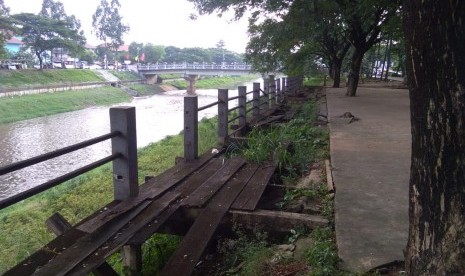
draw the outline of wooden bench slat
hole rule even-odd
[[[257,169],[258,165],[253,165],[247,164],[239,173],[230,179],[199,215],[176,251],[169,260],[161,274],[165,276],[180,275],[191,275],[192,272],[216,230],[222,219],[228,211],[231,205],[244,187],[251,178]]]
[[[270,165],[266,166],[260,166],[257,171],[247,185],[236,199],[232,206],[233,209],[244,210],[248,210],[250,211],[255,210],[262,195],[269,181],[273,175],[276,169],[276,165]]]
[[[242,158],[236,158],[225,160],[225,164],[221,168],[190,195],[182,204],[183,206],[192,207],[202,207],[225,183],[247,162]]]

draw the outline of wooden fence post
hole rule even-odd
[[[247,99],[246,100],[247,91],[247,87],[245,86],[239,86],[238,89],[238,97],[239,95],[238,104],[239,105],[238,112],[238,117],[239,115],[238,122],[238,126],[240,130],[241,128],[241,133],[243,133],[243,131],[246,125],[247,113],[246,103]]]
[[[137,196],[139,192],[138,179],[137,141],[136,132],[136,124],[135,107],[117,107],[113,108],[110,108],[110,123],[111,131],[119,131],[121,134],[111,139],[112,149],[113,154],[119,153],[123,156],[113,161],[113,168],[114,200],[123,200]]]
[[[198,99],[197,95],[189,95],[184,97],[184,159],[186,162],[194,160],[198,158]]]
[[[218,141],[220,145],[224,145],[226,141],[226,139],[228,135],[228,89],[219,89],[218,92]]]
[[[260,83],[253,83],[253,116],[254,118],[258,118],[260,115]]]

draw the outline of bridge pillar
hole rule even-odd
[[[147,84],[151,84],[152,85],[157,83],[158,75],[155,74],[151,75],[145,74],[147,75],[144,75],[147,81]]]
[[[194,95],[196,91],[196,82],[199,77],[199,75],[198,75],[188,74],[190,75],[185,75],[184,78],[187,82],[188,80],[188,85],[186,90],[187,94]]]

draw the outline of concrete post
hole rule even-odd
[[[114,108],[110,108],[110,123],[111,131],[119,131],[120,135],[111,139],[113,154],[119,153],[123,156],[113,161],[114,191],[114,200],[123,200],[137,196],[139,192],[138,179],[137,141],[136,132],[136,124],[135,107],[116,107]]]
[[[127,268],[124,275],[133,276],[139,275],[142,270],[142,250],[141,245],[126,245],[122,247],[121,253],[123,260],[123,266]]]
[[[265,111],[269,109],[270,90],[270,80],[269,78],[265,78],[264,81],[264,96],[262,97],[263,101],[263,110]],[[261,108],[261,105],[260,106]]]
[[[260,83],[253,83],[253,117],[257,118],[260,114]]]
[[[183,78],[188,81],[188,85],[186,90],[187,94],[192,95],[194,95],[196,91],[196,80],[197,80],[199,76],[197,75],[188,75]]]
[[[184,96],[184,159],[186,162],[194,160],[198,158],[198,97],[195,95]]]
[[[238,127],[243,130],[246,125],[246,121],[247,111],[246,104],[247,98],[246,100],[247,87],[245,86],[239,86],[238,89],[238,97],[239,95],[238,103],[239,107],[238,112],[239,119],[238,120]]]
[[[218,92],[218,141],[220,145],[224,145],[226,141],[228,134],[228,89],[219,89]]]
[[[277,79],[276,80],[276,94],[277,102],[279,105],[282,101],[282,94],[281,83],[281,79],[279,78]]]
[[[156,74],[149,75],[145,74],[146,82],[147,84],[151,84],[152,85],[157,83],[158,77]]]
[[[269,75],[269,83],[270,89],[269,87],[271,101],[271,105],[274,106],[276,102],[276,89],[275,76],[273,75]]]

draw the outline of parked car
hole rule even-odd
[[[101,69],[103,68],[99,65],[95,64],[91,64],[90,66],[89,64],[89,69],[95,70],[100,69]]]
[[[80,61],[79,64],[78,63],[80,69],[90,69],[90,68],[89,64],[85,61]]]

